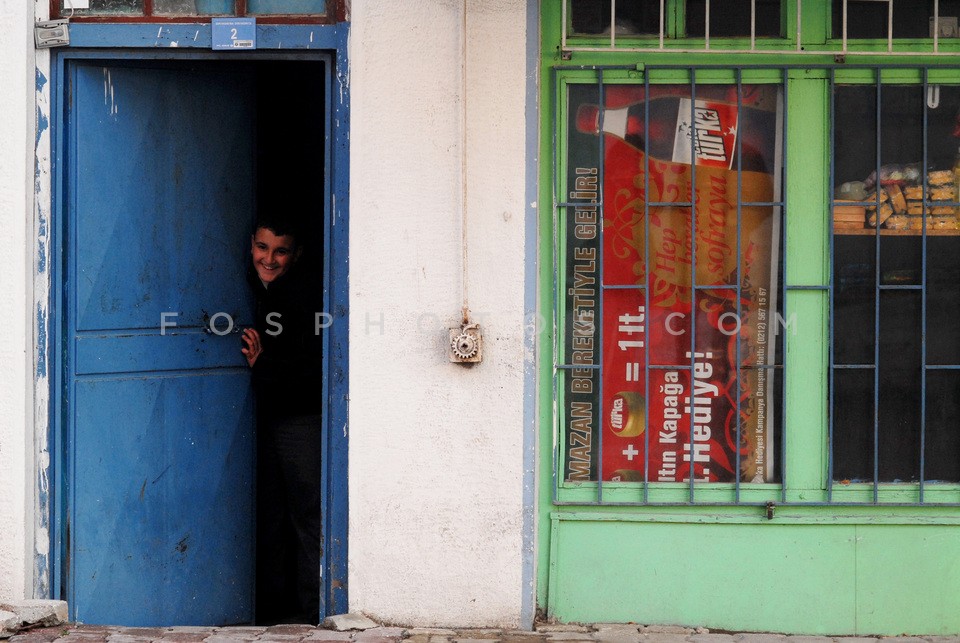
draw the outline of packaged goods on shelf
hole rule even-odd
[[[928,192],[928,200],[933,201],[956,201],[956,191],[953,182],[949,184],[936,187],[932,186]]]
[[[955,180],[953,171],[948,170],[941,170],[937,171],[929,171],[927,177],[927,183],[931,186],[940,186],[953,185]]]
[[[889,202],[889,195],[886,189],[880,187],[879,192],[875,192],[867,196],[867,201],[873,204],[866,207],[869,214],[867,221],[869,227],[877,227],[877,201],[880,201],[879,216],[879,220],[881,225],[895,212],[893,207]]]
[[[855,202],[851,201],[836,201],[834,204],[833,216],[835,221],[843,220],[848,221],[858,221],[862,224],[865,218],[866,211],[866,207]]]
[[[846,182],[838,185],[834,191],[834,230],[849,230],[856,227],[862,206],[864,218],[859,227],[874,228],[878,226],[891,230],[954,230],[960,228],[958,221],[960,217],[960,188],[958,184],[960,173],[954,170],[929,169],[925,174],[921,163],[887,164],[874,171],[865,180]]]
[[[908,228],[909,220],[909,216],[904,214],[894,215],[887,218],[883,225],[886,229],[897,230],[905,230]]]
[[[879,177],[880,177],[879,183],[885,186],[892,183],[903,184],[915,183],[919,181],[921,177],[921,167],[919,163],[913,163],[909,164],[888,164],[880,167]],[[875,169],[863,182],[868,191],[877,185],[877,173]]]
[[[951,214],[952,215],[936,215],[932,217],[932,229],[937,230],[954,230],[958,228],[958,224],[956,216]]]

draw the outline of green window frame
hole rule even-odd
[[[960,31],[951,20],[960,10],[952,4],[955,0],[937,0],[929,7],[921,8],[939,27],[926,38],[904,38],[896,36],[904,10],[916,19],[915,0],[781,0],[779,37],[744,26],[739,37],[727,37],[710,33],[706,23],[698,30],[688,19],[687,0],[645,0],[656,9],[658,3],[662,10],[657,17],[657,31],[650,33],[626,33],[607,28],[603,34],[577,33],[573,23],[574,12],[572,3],[584,0],[544,0],[543,8],[559,12],[549,20],[566,26],[559,30],[558,38],[561,55],[567,58],[577,52],[601,52],[614,55],[618,52],[681,52],[693,54],[714,51],[733,53],[755,53],[790,52],[803,56],[838,55],[867,55],[880,52],[898,56],[928,55],[947,56],[960,53]],[[886,14],[888,6],[891,20],[882,24],[875,35],[864,37],[859,31],[863,10],[881,8]],[[623,7],[634,0],[586,0],[612,7],[611,1]],[[722,0],[710,0],[716,13],[723,7]],[[844,14],[848,16],[844,28]]]
[[[834,453],[829,481],[834,496],[870,487],[873,502],[880,502],[882,487],[895,488],[904,484],[889,482],[910,477],[909,492],[900,496],[908,503],[956,504],[957,475],[950,432],[943,430],[957,396],[958,349],[949,328],[955,319],[957,295],[952,292],[960,274],[960,232],[957,228],[958,201],[956,191],[957,147],[955,115],[960,104],[960,65],[932,65],[866,66],[829,70],[832,93],[831,111],[835,153],[832,157],[833,199],[833,350],[831,354],[831,444],[848,446],[840,453]],[[853,202],[836,194],[859,156],[867,158],[880,185],[870,187],[878,197],[895,196],[892,206],[881,207],[881,217],[891,216],[880,225],[847,227],[840,212]],[[870,96],[870,115],[850,116],[845,101]],[[872,380],[866,395],[843,395],[841,390],[856,378]],[[868,268],[868,284],[853,285],[850,268]],[[844,440],[858,441],[856,432],[872,453],[857,453]],[[857,133],[843,134],[844,128],[859,127],[867,140],[856,150]],[[854,414],[859,401],[861,422],[843,425],[845,416]],[[909,158],[913,163],[891,164],[893,158]],[[847,482],[854,476],[871,484]],[[876,202],[867,205],[867,212],[876,211]],[[891,444],[900,458],[890,458]],[[889,175],[896,170],[909,176]]]
[[[654,50],[632,47],[599,49],[596,38],[566,39],[561,27],[566,16],[561,0],[545,0],[542,4],[544,82],[541,97],[543,129],[540,158],[551,160],[541,164],[541,311],[553,311],[558,305],[556,293],[559,260],[555,217],[562,216],[563,157],[571,114],[566,113],[566,94],[571,86],[597,84],[688,83],[693,72],[698,83],[753,83],[783,86],[786,151],[784,158],[784,240],[785,249],[783,318],[801,320],[784,339],[782,456],[782,480],[771,483],[686,483],[565,481],[558,413],[560,400],[555,391],[557,336],[551,331],[541,341],[540,403],[543,413],[542,444],[551,445],[541,462],[550,473],[553,505],[719,505],[779,505],[952,506],[960,504],[960,485],[953,483],[867,483],[835,484],[830,473],[831,308],[832,194],[831,90],[834,84],[874,82],[866,67],[882,68],[882,83],[960,83],[960,67],[950,68],[943,58],[958,50],[954,43],[940,43],[937,52],[931,41],[894,43],[905,48],[895,57],[889,57],[889,42],[839,42],[831,37],[829,0],[785,1],[785,23],[784,52],[743,51],[744,41],[732,40],[693,52],[689,48],[693,40]],[[807,26],[798,40],[795,29],[798,23]],[[668,1],[665,6],[676,11],[677,3]],[[630,43],[644,45],[642,37]]]

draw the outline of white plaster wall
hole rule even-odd
[[[28,586],[27,533],[28,503],[33,501],[32,486],[27,483],[28,462],[32,471],[32,405],[28,399],[32,387],[32,336],[28,322],[32,299],[32,259],[33,202],[32,181],[33,172],[34,54],[32,39],[33,5],[23,0],[0,0],[0,153],[0,245],[3,249],[0,282],[3,303],[0,307],[0,598],[23,598],[33,589]]]
[[[516,626],[520,623],[523,411],[523,344],[525,136],[526,2],[522,0],[352,0],[350,58],[351,119],[350,172],[350,479],[349,608],[392,623],[442,626]],[[447,361],[447,328],[460,323],[462,256],[462,3],[467,2],[466,193],[468,299],[473,318],[483,324],[483,362],[469,369]]]

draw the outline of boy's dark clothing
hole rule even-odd
[[[319,415],[260,419],[258,433],[257,601],[257,623],[262,624],[289,622],[315,624],[319,623],[319,610],[321,549]]]
[[[256,296],[256,326],[263,349],[253,367],[253,379],[257,402],[258,459],[257,546],[257,623],[284,622],[319,623],[321,546],[321,435],[322,383],[320,354],[321,338],[315,331],[316,289],[295,267],[265,288],[253,270],[249,279]]]
[[[259,333],[263,350],[253,367],[253,377],[259,409],[277,417],[284,416],[318,414],[322,409],[321,337],[316,330],[316,313],[322,311],[316,285],[310,283],[305,273],[295,267],[265,288],[253,269],[248,276],[256,297],[256,329]]]

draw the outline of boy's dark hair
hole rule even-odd
[[[262,228],[269,230],[276,236],[292,236],[296,245],[301,247],[302,243],[302,232],[298,223],[284,216],[259,215],[256,221],[254,232]]]

